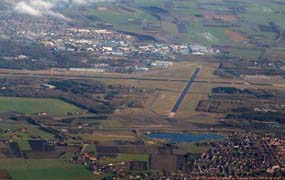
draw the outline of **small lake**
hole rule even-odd
[[[225,137],[223,135],[212,133],[193,134],[191,134],[193,133],[151,133],[146,135],[147,137],[155,139],[166,139],[173,143],[184,142],[197,142],[209,140],[221,140]]]

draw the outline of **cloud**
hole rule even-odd
[[[50,16],[58,18],[64,20],[69,21],[70,19],[65,16],[61,13],[56,10],[56,7],[58,7],[58,5],[62,3],[74,5],[85,5],[91,2],[93,0],[21,0],[14,4],[14,10],[19,13],[40,17],[41,16]]]
[[[15,10],[18,12],[28,14],[34,16],[42,16],[42,15],[41,11],[40,11],[26,3],[27,2],[20,2],[16,4]]]
[[[19,13],[26,14],[39,17],[42,16],[49,16],[58,18],[64,20],[69,21],[72,20],[65,16],[57,10],[56,9],[62,5],[88,5],[91,3],[102,2],[106,2],[115,1],[113,0],[16,0],[9,2],[14,5],[14,10]]]

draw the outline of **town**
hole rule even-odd
[[[37,20],[18,17],[14,19],[5,20],[0,22],[1,32],[4,36],[16,38],[20,41],[32,41],[38,43],[51,52],[49,53],[59,55],[68,53],[73,54],[78,58],[74,66],[69,62],[53,67],[58,68],[62,67],[69,68],[73,71],[113,72],[123,72],[144,71],[155,68],[166,68],[171,65],[171,61],[176,61],[176,54],[186,55],[190,54],[199,55],[212,55],[220,53],[219,49],[195,43],[193,44],[172,44],[160,42],[154,39],[141,40],[141,37],[119,32],[111,28],[107,29],[87,28],[79,28],[60,21],[57,24],[52,21],[59,21],[47,19]],[[2,56],[3,59],[9,61],[28,61],[35,62],[41,60],[32,57],[26,51],[16,57],[9,55]]]

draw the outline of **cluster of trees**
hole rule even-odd
[[[284,92],[280,91],[276,91],[262,90],[256,89],[258,90],[250,89],[240,89],[233,87],[216,87],[212,89],[212,93],[219,94],[228,94],[233,95],[237,94],[250,95],[255,98],[269,99],[277,97],[278,93],[280,97],[281,94],[281,97],[284,96]]]
[[[219,93],[234,94],[252,94],[252,92],[250,90],[246,89],[240,89],[233,87],[216,87],[212,89],[212,93]]]
[[[28,79],[22,78],[12,79],[0,78],[0,87],[5,87],[0,89],[0,96],[23,97],[48,98],[57,98],[87,110],[93,113],[109,114],[113,113],[116,107],[127,107],[144,108],[144,98],[145,90],[134,87],[132,87],[121,85],[106,85],[100,81],[86,80],[58,80],[44,81],[40,79]],[[55,86],[55,89],[50,89],[39,86],[44,83],[47,83]],[[94,98],[94,94],[102,94],[105,96],[98,98]]]
[[[102,82],[97,81],[93,81],[89,83],[86,81],[82,82],[84,81],[66,80],[61,80],[63,81],[57,80],[53,80],[48,83],[57,87],[56,88],[64,92],[70,92],[76,94],[101,94],[105,93],[107,88],[106,87]]]
[[[81,108],[88,110],[89,112],[96,113],[107,113],[105,114],[113,113],[115,109],[111,103],[109,102],[99,102],[94,99],[84,95],[67,92],[64,92],[60,90],[56,89],[35,88],[31,87],[15,87],[11,88],[7,88],[2,90],[2,88],[0,91],[0,95],[5,96],[22,97],[26,97],[47,98],[57,98],[67,102],[75,105]]]
[[[252,112],[246,112],[235,114],[229,114],[225,117],[228,119],[239,119],[254,120],[268,122],[277,122],[281,124],[285,124],[285,114],[280,112],[256,112],[250,111]]]

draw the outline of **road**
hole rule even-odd
[[[181,104],[184,98],[189,91],[192,85],[192,84],[196,78],[198,74],[199,73],[201,68],[199,67],[197,67],[194,72],[190,80],[189,80],[184,88],[181,93],[176,102],[171,111],[171,113],[173,113],[177,112],[177,111]]]

